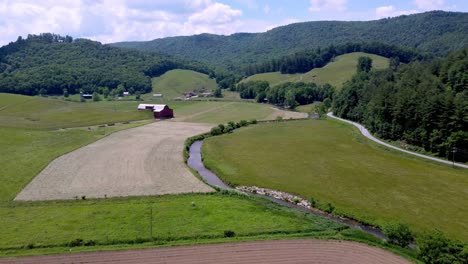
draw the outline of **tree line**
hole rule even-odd
[[[245,75],[249,76],[260,73],[271,72],[275,72],[279,71],[284,74],[305,73],[315,68],[319,68],[324,66],[331,61],[334,57],[348,53],[355,52],[366,52],[390,58],[399,62],[407,63],[416,60],[422,60],[430,58],[430,55],[417,52],[414,50],[393,45],[376,42],[372,42],[368,43],[347,43],[343,45],[336,46],[332,45],[325,48],[318,48],[297,53],[277,59],[273,59],[263,63],[250,65],[244,69]]]
[[[370,71],[360,70],[343,88],[334,98],[333,110],[337,116],[362,123],[373,133],[382,138],[392,140],[402,140],[444,157],[461,161],[468,161],[468,96],[468,49],[464,49],[449,55],[445,58],[424,62],[417,61],[378,71]]]
[[[51,94],[62,94],[65,89],[70,95],[82,91],[86,93],[101,92],[107,89],[111,91],[122,85],[126,90],[131,89],[136,92],[145,93],[152,91],[151,77],[157,77],[170,70],[178,68],[197,71],[216,77],[216,73],[210,68],[200,63],[181,60],[155,53],[123,49],[107,46],[97,42],[84,39],[74,39],[70,37],[46,33],[38,35],[29,35],[25,40],[19,36],[18,40],[0,48],[0,92],[15,93],[29,95],[35,95],[40,93]]]
[[[303,105],[312,103],[316,101],[322,101],[328,98],[332,100],[335,89],[330,84],[319,85],[312,83],[296,82],[298,83],[287,83],[281,84],[271,87],[267,81],[250,81],[248,82],[238,84],[235,89],[239,93],[241,98],[246,99],[254,99],[258,102],[267,103],[293,108],[299,105]]]

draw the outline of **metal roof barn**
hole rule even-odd
[[[168,105],[158,104],[139,104],[138,106],[138,110],[152,110],[154,114],[154,117],[158,119],[173,118],[173,109],[171,109]]]

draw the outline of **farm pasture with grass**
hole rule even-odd
[[[194,194],[171,196],[91,200],[24,203],[12,203],[0,205],[0,223],[3,228],[0,244],[0,255],[31,254],[26,248],[29,244],[31,248],[61,248],[61,252],[68,251],[71,242],[82,239],[83,243],[92,241],[98,246],[93,249],[98,250],[100,245],[139,244],[152,241],[150,235],[151,209],[153,214],[153,238],[156,243],[169,243],[173,241],[185,241],[185,243],[195,243],[202,239],[219,239],[225,237],[224,231],[232,231],[235,240],[250,237],[262,236],[265,238],[276,234],[291,235],[329,236],[333,237],[338,236],[343,226],[325,219],[282,207],[262,199],[249,198],[244,195],[229,195],[217,193],[218,194]],[[85,248],[77,248],[73,251],[87,250]]]
[[[153,93],[162,94],[164,99],[172,99],[183,96],[184,93],[192,91],[200,91],[211,92],[217,88],[216,80],[209,78],[209,76],[205,74],[189,70],[176,69],[167,72],[159,77],[153,79]]]
[[[439,229],[450,237],[464,240],[468,239],[468,213],[465,209],[468,199],[466,191],[468,187],[468,174],[466,170],[425,160],[382,147],[363,137],[356,128],[335,120],[310,120],[279,123],[267,123],[240,129],[235,133],[207,139],[203,146],[204,164],[228,182],[237,185],[257,186],[280,190],[295,194],[308,199],[313,198],[322,209],[330,210],[339,215],[345,215],[372,224],[380,226],[395,222],[409,225],[411,229],[419,233]]]
[[[360,52],[355,52],[338,56],[331,62],[321,68],[317,68],[303,74],[283,74],[279,72],[272,72],[253,75],[243,80],[244,81],[254,81],[259,80],[268,81],[272,87],[273,86],[288,82],[313,82],[322,85],[328,83],[340,90],[345,81],[350,80],[353,75],[356,71],[356,66],[358,62],[358,58],[362,56],[369,56],[373,61],[372,67],[376,69],[386,69],[389,65],[389,59],[378,55]]]

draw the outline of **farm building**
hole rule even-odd
[[[171,118],[175,115],[173,115],[173,111],[168,105],[156,104],[139,104],[138,106],[138,110],[149,110],[153,111],[155,119],[156,118],[161,119],[167,118]]]
[[[93,97],[93,95],[91,94],[86,94],[88,93],[84,94],[81,94],[81,97],[84,99],[92,99]]]

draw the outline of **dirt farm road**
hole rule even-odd
[[[183,161],[182,151],[185,138],[209,131],[212,125],[164,121],[160,121],[151,124],[115,133],[93,143],[55,159],[18,194],[15,200],[50,200],[73,199],[83,197],[90,198],[153,195],[187,193],[196,192],[209,192],[214,190],[200,181],[190,172]]]
[[[299,240],[284,240],[230,243],[192,246],[182,246],[152,249],[137,250],[84,253],[14,258],[0,258],[0,263],[21,263],[25,264],[48,263],[52,264],[59,263],[149,263],[175,263],[179,264],[188,263],[200,264],[221,263],[298,263],[308,263],[335,264],[340,263],[381,264],[403,264],[412,263],[407,260],[382,249],[355,242],[329,240],[301,239]]]

